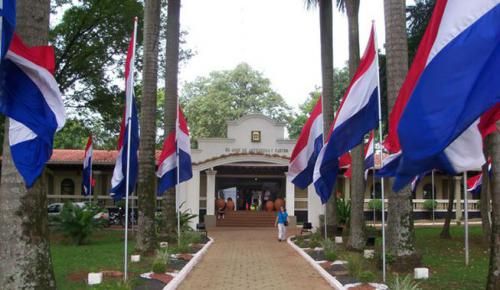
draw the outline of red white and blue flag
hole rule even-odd
[[[367,178],[369,170],[373,169],[375,165],[374,163],[375,159],[374,148],[374,131],[371,131],[370,136],[368,142],[365,147],[365,157],[364,161],[365,171],[365,181]]]
[[[24,180],[28,188],[32,186],[43,171],[45,164],[51,157],[55,133],[63,127],[66,119],[64,106],[58,85],[53,75],[55,67],[54,51],[52,47],[44,46],[27,48],[18,36],[14,35],[4,60],[2,60],[0,76],[1,80],[0,105],[0,112],[9,118],[9,142],[13,161],[17,169]]]
[[[162,194],[167,190],[175,186],[192,178],[192,166],[190,148],[189,130],[186,120],[180,107],[178,108],[175,132],[170,132],[164,142],[162,151],[158,163],[157,175],[159,178],[158,191],[158,195]],[[177,179],[177,172],[179,176]]]
[[[403,104],[395,115],[391,111],[392,133],[397,126],[397,135],[391,134],[390,145],[401,147],[402,156],[398,166],[393,190],[398,191],[411,181],[416,175],[435,168],[450,174],[477,169],[485,162],[482,152],[482,139],[478,127],[480,116],[500,102],[500,14],[500,5],[497,0],[457,1],[437,1],[434,11],[411,68],[397,98]]]
[[[293,150],[292,153],[289,165],[288,174],[292,182],[299,187],[304,189],[312,183],[314,167],[317,157],[323,145],[323,126],[322,103],[322,98],[320,96],[310,116],[301,131],[301,133]]]
[[[0,7],[1,27],[0,25],[1,35],[0,44],[1,58],[3,58],[6,54],[10,45],[10,43],[14,34],[16,22],[16,0],[11,0],[3,1],[5,0],[0,0]]]
[[[342,100],[341,104],[334,121],[330,129],[330,134],[317,159],[315,166],[313,177],[313,181],[317,192],[321,199],[322,203],[326,203],[330,196],[336,180],[339,167],[339,158],[361,142],[366,134],[377,126],[378,118],[378,74],[377,55],[374,37],[374,29],[372,28],[368,44],[357,70]]]
[[[483,174],[481,173],[476,175],[469,178],[468,177],[467,184],[467,191],[468,191],[475,195],[479,195],[481,191],[482,181]],[[491,160],[489,160],[488,163],[488,173],[491,177],[492,170],[492,167]]]
[[[82,193],[87,196],[92,194],[92,187],[93,183],[92,172],[92,158],[93,154],[92,135],[90,135],[87,142],[84,153],[83,165],[82,178]]]
[[[127,195],[126,188],[127,183],[126,180],[128,175],[129,190],[128,194],[134,190],[136,184],[138,169],[139,128],[134,93],[134,79],[133,75],[134,71],[135,53],[135,35],[132,35],[126,59],[125,74],[125,91],[126,99],[124,113],[121,124],[120,133],[118,141],[118,154],[115,165],[111,182],[112,183],[111,196],[116,200],[121,199]],[[128,147],[130,147],[130,154],[128,154]],[[129,164],[129,169],[127,173],[127,164]],[[129,132],[131,133],[129,139]],[[128,143],[130,139],[130,146]]]

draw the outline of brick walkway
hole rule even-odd
[[[325,280],[301,257],[285,242],[277,242],[277,229],[273,228],[218,228],[209,230],[209,234],[215,240],[201,262],[197,265],[178,289],[260,289],[332,289]]]

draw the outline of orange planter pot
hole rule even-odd
[[[265,205],[266,211],[270,212],[273,211],[274,205],[273,201],[268,200]]]
[[[226,204],[227,211],[228,210],[230,211],[234,210],[235,205],[234,202],[235,201],[233,201],[230,199],[229,199]]]
[[[277,198],[274,203],[274,207],[276,211],[279,211],[280,209],[280,207],[285,206],[285,201],[281,198]]]
[[[216,208],[219,209],[224,207],[226,203],[224,200],[225,199],[220,198],[216,200]]]

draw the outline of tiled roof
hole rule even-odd
[[[84,149],[54,149],[51,158],[48,163],[51,164],[80,164],[83,162],[84,154]],[[118,152],[117,150],[93,150],[93,164],[99,164],[110,165],[114,164],[117,156]],[[156,159],[158,160],[161,151],[157,150],[156,153]]]

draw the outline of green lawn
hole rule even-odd
[[[111,283],[107,283],[98,287],[87,287],[85,280],[88,272],[107,270],[114,270],[123,271],[123,231],[108,230],[104,230],[94,234],[90,240],[92,241],[87,245],[75,246],[63,240],[57,235],[53,236],[51,243],[51,248],[57,285],[57,288],[62,290],[71,289],[119,289],[116,282]],[[150,258],[137,263],[129,263],[129,271],[136,275],[130,274],[131,280],[130,285],[137,284],[137,279],[134,279],[138,274],[149,271],[151,264]],[[132,253],[135,245],[135,241],[132,236],[129,240],[129,248],[128,252]]]

